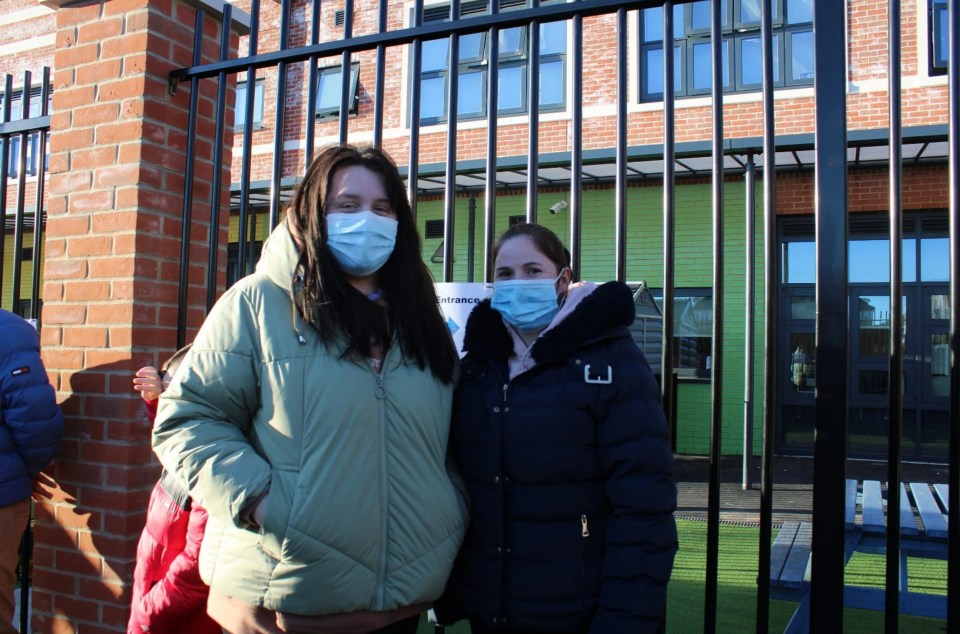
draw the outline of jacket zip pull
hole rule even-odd
[[[382,373],[377,373],[377,385],[375,389],[375,394],[376,398],[381,399],[385,398],[386,393],[385,388],[383,385],[383,380]]]
[[[586,514],[580,516],[581,525],[582,531],[581,530],[582,537],[589,537],[590,533],[589,532],[588,520]]]
[[[508,388],[508,383],[504,383],[502,389],[502,402],[505,402],[506,400]]]

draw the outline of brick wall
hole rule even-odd
[[[107,0],[59,8],[56,13],[55,93],[53,103],[42,340],[45,361],[66,417],[64,439],[56,458],[53,475],[59,487],[53,502],[38,505],[34,555],[33,630],[45,632],[125,632],[136,544],[143,525],[148,494],[159,473],[149,442],[150,429],[130,382],[137,368],[147,364],[157,365],[174,351],[183,201],[189,84],[180,86],[175,96],[168,93],[166,80],[171,69],[191,65],[195,11],[188,0]],[[200,114],[195,138],[197,155],[189,272],[189,322],[194,329],[203,318],[208,232],[215,84],[200,82]],[[217,19],[205,20],[204,58],[211,62],[219,53]],[[226,194],[222,199],[220,244],[226,243]],[[223,169],[224,193],[231,180]]]

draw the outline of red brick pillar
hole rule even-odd
[[[32,630],[39,632],[125,632],[136,551],[149,493],[160,471],[149,444],[150,429],[139,397],[130,390],[133,373],[144,364],[160,365],[175,349],[178,281],[190,84],[181,84],[173,96],[167,89],[171,69],[192,66],[196,6],[205,9],[204,62],[219,57],[220,0],[63,0],[57,10],[42,323],[43,356],[66,417],[64,438],[51,473],[59,485],[52,501],[36,506]],[[216,81],[203,79],[196,139],[197,156],[190,259],[191,328],[195,328],[204,315],[212,149]],[[230,177],[228,168],[222,171],[220,279],[223,286]],[[233,136],[228,133],[224,144],[229,150]],[[230,37],[235,51],[238,33]]]

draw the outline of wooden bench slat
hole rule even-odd
[[[934,484],[934,489],[940,502],[947,513],[949,513],[949,484]]]
[[[845,525],[847,530],[855,528],[856,506],[856,500],[858,485],[857,480],[853,479],[846,479],[845,510]]]
[[[899,501],[900,507],[899,515],[900,519],[900,528],[901,534],[906,535],[914,536],[919,534],[913,511],[905,484],[900,483],[900,497]]]
[[[793,588],[800,587],[807,578],[810,558],[812,534],[812,522],[801,522],[795,538],[780,576],[780,585]]]
[[[785,521],[782,525],[771,548],[770,579],[773,586],[779,585],[782,571],[788,555],[794,542],[800,523],[799,521]]]
[[[948,533],[946,520],[941,512],[933,496],[927,483],[910,483],[911,490],[926,533],[929,537],[946,539]]]
[[[869,532],[885,534],[886,530],[885,523],[880,481],[876,480],[864,480],[863,485],[862,514],[862,527],[865,532]]]

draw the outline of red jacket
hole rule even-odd
[[[222,634],[222,628],[206,614],[206,605],[209,589],[200,578],[198,564],[199,552],[207,520],[206,510],[192,503],[189,495],[171,475],[164,471],[151,494],[145,526],[138,545],[128,634],[159,633]],[[147,402],[148,417],[152,420],[156,413],[156,403]]]

